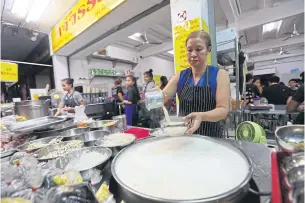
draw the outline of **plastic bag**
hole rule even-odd
[[[11,193],[11,197],[18,197],[26,199],[31,201],[31,203],[41,203],[43,201],[45,194],[47,191],[44,189],[26,189],[24,190],[23,190],[16,192],[12,194]]]
[[[97,202],[92,189],[88,184],[83,183],[78,185],[72,186],[60,186],[49,189],[42,203],[58,203],[71,202],[76,203],[81,202],[81,203],[85,202],[90,203],[97,203]]]
[[[83,182],[83,179],[80,173],[76,171],[69,171],[61,175],[57,175],[52,178],[53,182],[57,185],[72,185],[79,184]]]
[[[11,156],[10,160],[10,164],[16,164],[16,161],[18,161],[24,157],[27,157],[32,155],[25,152],[17,152]]]
[[[105,183],[103,183],[98,190],[95,195],[96,198],[99,203],[115,203],[115,200],[113,195],[109,190],[109,188],[107,184]]]

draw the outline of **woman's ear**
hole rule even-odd
[[[208,49],[208,54],[210,54],[211,50],[211,46],[209,46]]]

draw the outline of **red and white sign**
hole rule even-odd
[[[178,13],[178,21],[181,22],[185,21],[187,19],[187,15],[186,11],[185,11]]]

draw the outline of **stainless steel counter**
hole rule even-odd
[[[269,148],[263,144],[259,144],[241,141],[225,139],[221,139],[221,141],[230,143],[245,152],[250,159],[252,160],[254,171],[253,175],[253,179],[257,185],[260,192],[271,192],[271,153],[274,149]],[[269,198],[268,196],[264,196],[260,198],[262,203],[266,202]]]

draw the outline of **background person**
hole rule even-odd
[[[185,118],[186,122],[190,122],[191,126],[186,133],[204,135],[214,137],[223,137],[224,133],[223,128],[223,120],[227,118],[230,104],[230,79],[227,71],[218,68],[214,66],[207,66],[207,58],[211,51],[211,39],[208,33],[203,31],[195,31],[188,36],[186,41],[187,55],[191,67],[178,73],[170,80],[168,84],[163,90],[165,102],[172,98],[177,92],[179,97],[179,110],[180,116],[186,116]]]
[[[122,86],[122,80],[119,78],[117,78],[114,82],[114,87],[112,89],[113,98],[114,98],[113,102],[114,108],[116,112],[116,115],[122,114],[124,113],[123,109],[123,105],[121,105],[124,99],[124,95],[123,90],[121,84]],[[120,106],[119,108],[119,104],[121,106],[121,107]],[[121,108],[121,110],[120,112],[120,108]]]
[[[74,107],[77,106],[81,105],[85,105],[84,100],[81,94],[73,89],[73,87],[74,79],[70,78],[66,78],[61,81],[61,83],[63,90],[67,92],[63,98],[62,98],[55,116],[59,116],[60,115],[62,110],[68,112],[74,112]]]
[[[290,112],[300,111],[299,115],[298,115],[294,121],[294,124],[303,124],[304,126],[304,85],[302,85],[296,92],[292,97],[287,106],[287,111]]]
[[[137,126],[138,122],[138,118],[137,105],[140,99],[140,95],[137,84],[136,79],[133,75],[130,75],[126,77],[126,85],[128,89],[126,94],[125,94],[123,102],[125,105],[125,112],[127,123],[127,125],[132,126]]]
[[[267,99],[269,104],[280,105],[286,105],[290,94],[290,91],[288,87],[280,85],[279,82],[280,82],[280,78],[276,76],[271,76],[269,79],[269,87],[265,87],[263,90],[262,96],[266,98]]]
[[[161,86],[160,84],[160,89],[163,90],[168,83],[168,80],[166,76],[161,76],[160,78],[160,82]]]
[[[253,83],[256,87],[257,85],[257,87],[259,90],[260,94],[262,94],[263,88],[261,83],[260,78],[256,77],[256,79],[254,76]]]

